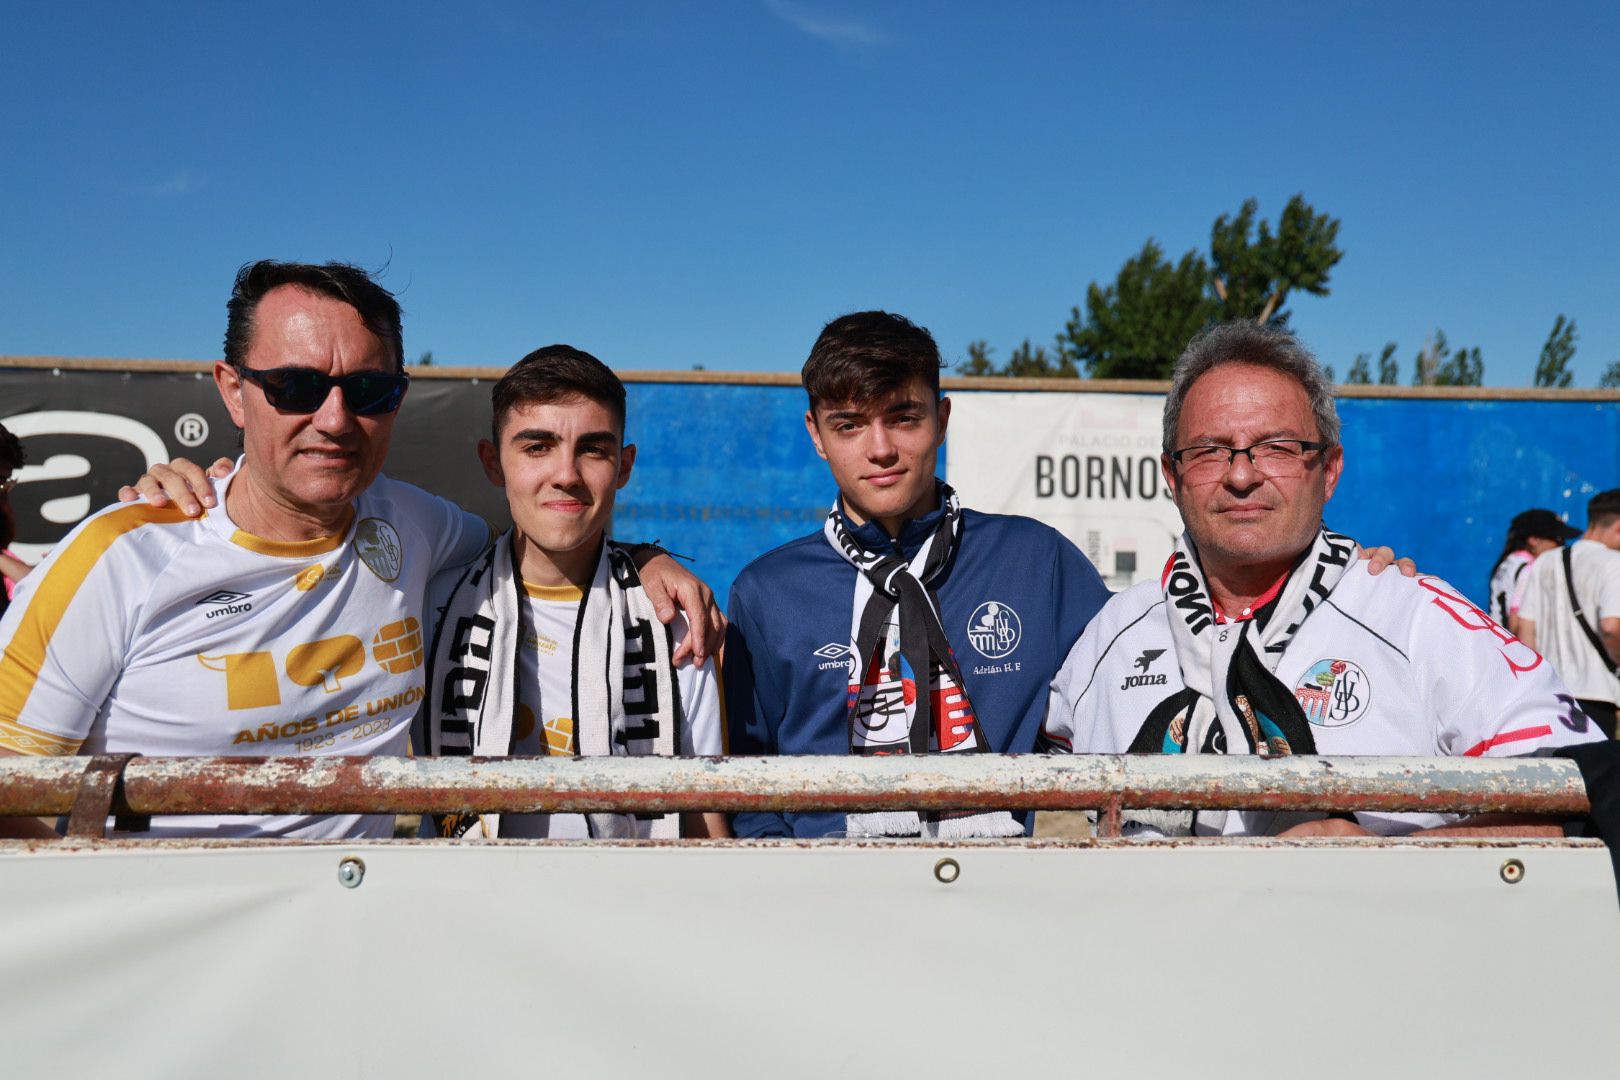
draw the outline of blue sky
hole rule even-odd
[[[1109,280],[1150,235],[1173,254],[1207,244],[1210,222],[1254,196],[1271,219],[1295,191],[1343,221],[1331,297],[1294,299],[1294,326],[1342,374],[1355,354],[1398,341],[1403,369],[1432,330],[1483,351],[1487,384],[1525,385],[1555,315],[1578,321],[1577,385],[1592,385],[1620,350],[1620,6],[1609,4],[976,4],[771,0],[528,5],[512,3],[42,4],[0,0],[0,354],[188,358],[217,356],[230,277],[240,263],[262,256],[381,265],[405,307],[408,356],[431,349],[440,363],[507,364],[539,344],[567,340],[624,369],[796,370],[823,321],[847,310],[886,306],[931,327],[949,358],[983,337],[1003,356],[1025,337],[1048,342],[1093,279]]]

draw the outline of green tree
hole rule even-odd
[[[1437,329],[1432,339],[1414,358],[1413,386],[1482,386],[1483,368],[1481,350],[1476,347],[1452,351],[1442,330]]]
[[[973,376],[988,376],[1005,374],[998,370],[990,355],[995,351],[985,340],[979,339],[969,343],[967,347],[967,357],[956,365],[956,370],[959,374]]]
[[[1155,240],[1149,239],[1138,254],[1126,261],[1113,285],[1101,286],[1094,282],[1088,287],[1084,315],[1076,306],[1057,341],[1061,355],[1073,365],[1083,366],[1086,376],[1101,378],[1165,378],[1190,338],[1218,318],[1218,308],[1209,291],[1210,273],[1207,261],[1196,251],[1189,251],[1176,263],[1171,263]]]
[[[1380,385],[1395,385],[1399,382],[1398,361],[1394,358],[1398,347],[1395,342],[1388,342],[1383,348],[1378,360],[1378,370],[1376,382]],[[1370,365],[1371,355],[1367,353],[1361,353],[1356,356],[1347,379],[1347,384],[1358,385],[1368,385],[1374,382]]]
[[[1300,290],[1319,296],[1328,295],[1330,271],[1344,256],[1336,243],[1339,220],[1316,212],[1298,193],[1286,204],[1274,233],[1269,222],[1256,220],[1259,205],[1255,199],[1246,200],[1236,216],[1221,215],[1213,225],[1210,250],[1214,273],[1211,286],[1221,304],[1221,320],[1251,319],[1263,323],[1285,325],[1289,314],[1284,308],[1290,292]]]
[[[1380,355],[1378,381],[1379,385],[1396,385],[1399,381],[1399,363],[1395,356],[1398,346],[1394,341],[1386,343]]]
[[[1035,346],[1026,338],[1013,352],[1006,363],[998,366],[991,357],[995,350],[982,340],[971,342],[968,347],[968,357],[957,365],[956,370],[963,375],[976,375],[1078,378],[1078,370],[1073,359],[1065,355],[1055,346],[1049,350],[1044,346]]]
[[[1092,283],[1087,290],[1084,315],[1076,306],[1058,338],[1058,353],[1076,362],[1089,377],[1166,378],[1189,338],[1214,322],[1246,319],[1284,326],[1290,315],[1285,305],[1294,291],[1328,296],[1331,270],[1344,256],[1337,244],[1338,220],[1317,212],[1298,194],[1287,203],[1275,227],[1258,217],[1258,202],[1247,199],[1235,215],[1220,215],[1212,226],[1209,257],[1192,250],[1173,264],[1153,238],[1123,266],[1112,286]]]
[[[1599,388],[1620,388],[1620,361],[1616,361],[1608,366],[1602,374],[1598,384]]]
[[[1571,386],[1572,378],[1569,365],[1576,352],[1576,324],[1573,319],[1566,321],[1564,314],[1559,314],[1541,350],[1535,373],[1533,385],[1539,387],[1565,388]]]
[[[434,365],[434,359],[432,351],[428,350],[421,353],[416,363],[416,366],[424,367]]]

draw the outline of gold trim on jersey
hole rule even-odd
[[[559,586],[542,586],[523,581],[523,586],[528,595],[534,599],[546,601],[569,601],[576,602],[582,599],[584,594],[582,589],[572,584],[567,584]]]
[[[82,744],[82,740],[74,740],[30,727],[21,723],[0,718],[0,746],[22,755],[45,756],[70,756],[77,753]]]
[[[232,543],[259,554],[275,557],[290,558],[307,558],[325,554],[337,549],[342,543],[354,519],[354,510],[351,506],[342,525],[335,534],[304,541],[276,541],[257,536],[239,528],[235,530],[230,538]]]
[[[118,538],[147,524],[181,524],[191,520],[180,509],[134,504],[105,514],[89,523],[45,571],[0,661],[0,720],[12,725],[22,713],[46,659],[51,641],[74,597],[100,558]],[[41,750],[24,750],[28,753],[45,753]]]

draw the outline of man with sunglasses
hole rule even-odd
[[[1217,327],[1192,341],[1178,363],[1165,407],[1162,470],[1187,528],[1160,577],[1114,596],[1071,650],[1054,682],[1042,740],[1058,752],[1511,756],[1599,737],[1548,663],[1444,582],[1429,576],[1373,575],[1355,560],[1355,542],[1323,527],[1323,510],[1340,480],[1344,462],[1332,389],[1313,357],[1290,333],[1249,323]],[[1557,824],[1431,814],[1321,814],[1222,812],[1136,814],[1127,821],[1128,834],[1367,835],[1446,829],[1561,834]]]
[[[391,295],[356,267],[262,262],[242,268],[229,302],[224,360],[214,365],[215,384],[243,439],[243,455],[231,474],[212,481],[209,512],[194,517],[182,499],[123,504],[91,516],[58,544],[22,586],[0,629],[0,754],[133,753],[152,755],[353,755],[406,753],[409,721],[424,694],[424,596],[431,575],[477,556],[490,542],[487,524],[453,504],[381,474],[397,410],[405,396],[400,309]],[[150,835],[343,837],[387,835],[389,815],[152,818]],[[33,819],[0,819],[0,828],[30,832]]]
[[[176,507],[122,503],[91,516],[59,543],[23,584],[0,630],[0,752],[53,755],[132,752],[150,755],[291,755],[405,753],[408,721],[422,693],[422,600],[431,574],[475,556],[489,542],[486,523],[437,497],[379,475],[408,379],[403,370],[400,310],[392,296],[355,267],[261,262],[242,268],[229,301],[224,360],[215,365],[214,380],[232,421],[242,430],[243,454],[232,474],[214,482],[215,510],[194,519]],[[343,837],[386,835],[392,828],[388,815],[152,818],[150,835]]]

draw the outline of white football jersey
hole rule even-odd
[[[77,526],[23,582],[0,628],[0,745],[25,755],[136,752],[149,756],[405,754],[411,717],[423,694],[425,586],[436,570],[473,557],[489,540],[484,521],[410,485],[379,477],[357,501],[354,515],[342,535],[295,543],[267,541],[237,529],[224,509],[228,478],[215,482],[219,506],[198,519],[142,503],[111,506]],[[153,817],[150,835],[343,837],[389,835],[392,816],[175,817]]]
[[[1547,662],[1439,578],[1408,579],[1392,571],[1374,577],[1362,566],[1352,567],[1289,642],[1273,673],[1300,703],[1320,755],[1510,756],[1602,738]],[[1125,754],[1153,708],[1184,687],[1159,581],[1142,582],[1113,597],[1082,634],[1053,682],[1046,724],[1047,739],[1079,753]],[[1457,815],[1360,813],[1356,820],[1376,833],[1399,834],[1456,821]],[[1200,833],[1208,820],[1225,833],[1264,834],[1273,830],[1270,811],[1199,815]]]
[[[573,586],[545,587],[524,583],[528,594],[519,646],[518,703],[513,725],[514,751],[517,755],[574,755],[576,748],[572,700],[573,645],[581,591]],[[724,754],[723,726],[713,658],[699,666],[687,662],[675,670],[682,708],[679,749],[682,756],[703,756]],[[501,836],[507,838],[586,838],[590,834],[583,814],[509,814],[501,816]],[[628,815],[616,816],[623,828],[617,835],[624,838],[647,837],[651,822]],[[677,642],[687,633],[684,617],[678,615],[671,632]]]

